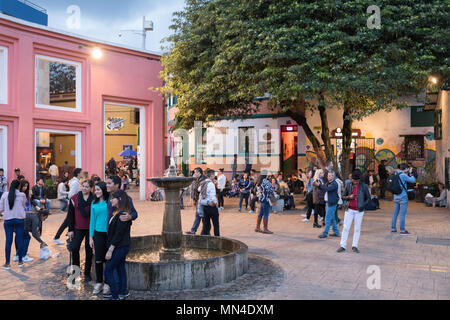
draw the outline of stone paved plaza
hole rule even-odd
[[[450,299],[450,248],[448,242],[440,244],[436,241],[422,242],[421,238],[433,238],[450,239],[450,210],[442,208],[427,208],[422,204],[411,201],[405,225],[411,236],[390,235],[390,224],[393,205],[391,201],[381,202],[382,210],[366,212],[363,222],[358,255],[350,251],[337,253],[340,238],[319,239],[320,229],[312,229],[312,222],[302,224],[301,209],[270,215],[269,227],[275,234],[269,235],[254,232],[256,214],[237,213],[237,199],[225,198],[226,210],[220,213],[221,235],[242,241],[249,246],[249,272],[239,279],[227,284],[202,290],[190,290],[182,292],[159,292],[147,293],[131,291],[130,299],[272,299],[276,300],[317,299]],[[39,244],[32,238],[29,253],[36,260],[28,264],[22,269],[18,268],[17,263],[11,262],[11,270],[0,269],[0,299],[102,299],[90,295],[94,283],[81,284],[81,291],[69,290],[65,285],[65,270],[69,262],[69,255],[65,246],[56,245],[51,240],[65,216],[57,211],[45,222],[43,239],[49,243],[52,252],[62,254],[47,261],[39,261]],[[132,235],[160,234],[162,225],[163,203],[136,201],[135,205],[140,217],[132,225]],[[369,290],[367,284],[368,278],[374,276],[369,266],[378,266],[380,273],[380,288]],[[189,230],[194,218],[193,208],[182,210],[183,231]],[[5,237],[3,227],[0,236],[0,262],[4,264],[4,249]],[[351,247],[353,228],[349,236],[348,248]],[[295,203],[301,208],[300,200],[304,197],[298,196]]]

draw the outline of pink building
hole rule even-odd
[[[162,175],[164,167],[164,113],[163,98],[156,92],[150,91],[148,87],[161,87],[162,82],[158,77],[161,67],[158,54],[125,47],[59,31],[40,25],[0,14],[0,167],[4,168],[10,182],[14,176],[14,168],[20,168],[22,173],[32,184],[36,175],[36,160],[41,154],[45,157],[50,132],[53,139],[68,137],[73,140],[73,146],[53,141],[53,147],[62,155],[65,151],[73,160],[72,166],[81,167],[90,174],[95,173],[104,178],[106,131],[115,129],[105,125],[105,111],[106,105],[131,107],[138,112],[134,121],[139,124],[139,147],[133,146],[138,151],[141,186],[140,191],[140,199],[147,199],[153,188],[151,184],[146,182],[147,177]]]

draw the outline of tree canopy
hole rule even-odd
[[[393,0],[380,0],[375,3],[380,9],[381,24],[379,29],[369,29],[367,22],[371,15],[366,9],[375,2],[361,0],[339,1],[249,0],[188,0],[184,10],[175,14],[172,27],[175,32],[169,39],[168,53],[162,59],[164,69],[161,75],[166,82],[166,90],[178,96],[177,127],[191,128],[195,120],[210,121],[219,116],[245,117],[258,111],[259,103],[253,99],[269,93],[269,106],[279,107],[301,125],[316,151],[321,147],[308,125],[305,116],[305,109],[316,109],[319,105],[323,108],[345,106],[347,119],[359,119],[379,110],[400,107],[396,100],[400,95],[420,93],[425,88],[430,74],[436,75],[442,84],[448,83],[449,69],[449,60],[448,56],[450,35],[448,22],[449,2],[444,0],[421,1]]]

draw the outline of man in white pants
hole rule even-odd
[[[347,239],[353,220],[354,222],[354,231],[352,249],[355,253],[359,253],[358,246],[361,228],[361,225],[364,213],[364,209],[371,198],[369,190],[366,184],[360,181],[361,173],[358,169],[352,172],[352,184],[348,184],[344,194],[343,199],[349,201],[348,208],[345,213],[344,222],[341,238],[340,247],[336,252],[345,252],[347,245]]]

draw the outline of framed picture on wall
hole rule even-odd
[[[133,145],[124,144],[123,146],[123,150],[133,150]]]

